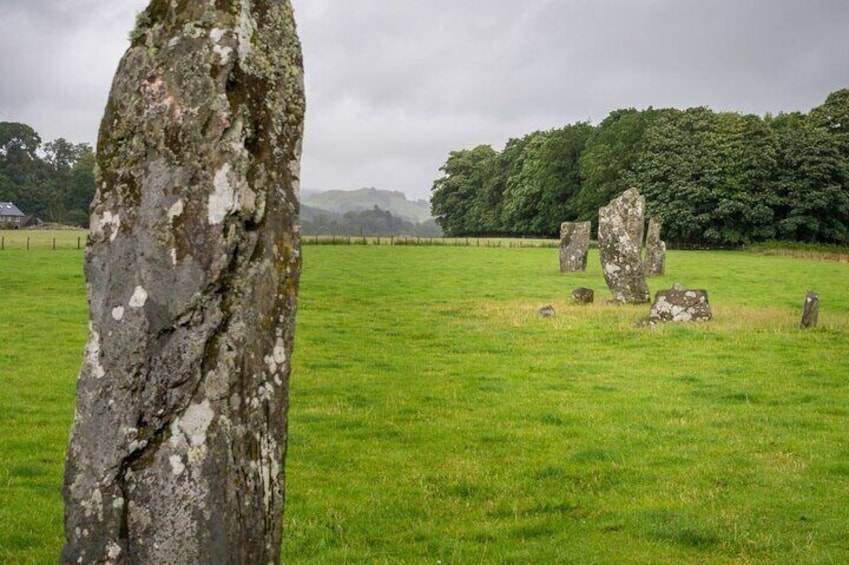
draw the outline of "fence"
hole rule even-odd
[[[386,237],[315,235],[302,236],[301,240],[303,245],[366,245],[423,246],[485,247],[506,248],[559,248],[559,240],[524,238],[459,238],[437,237],[397,236]]]
[[[80,250],[85,247],[87,233],[82,231],[65,231],[13,230],[1,230],[0,235],[0,251],[13,250],[56,250]]]
[[[524,238],[457,238],[401,236],[383,237],[319,235],[321,236],[301,236],[302,245],[362,245],[379,246],[383,245],[400,246],[440,246],[506,248],[558,248],[559,240]],[[86,232],[36,231],[2,230],[0,234],[0,251],[11,250],[82,250],[86,243]]]

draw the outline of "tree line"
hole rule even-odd
[[[84,143],[73,143],[62,138],[43,144],[40,136],[32,127],[25,124],[12,122],[0,122],[0,201],[12,202],[25,213],[46,222],[54,222],[87,227],[89,220],[89,205],[96,191],[95,170],[95,155],[91,146]]]
[[[557,237],[562,221],[591,221],[597,225],[598,209],[629,187],[637,187],[646,198],[650,215],[660,214],[664,220],[664,239],[680,245],[730,246],[774,239],[842,244],[849,244],[849,88],[832,92],[823,103],[806,114],[795,112],[761,117],[731,112],[716,112],[704,107],[685,109],[619,109],[595,126],[582,122],[509,140],[503,150],[497,151],[488,145],[451,152],[432,188],[432,213],[448,236],[486,235],[509,236],[530,235]]]
[[[12,122],[0,122],[0,201],[13,203],[25,213],[43,221],[86,227],[89,223],[89,206],[96,190],[95,169],[95,153],[90,145],[83,143],[72,143],[62,138],[44,144],[38,133],[29,125]],[[309,235],[391,236],[396,235],[439,237],[443,232],[433,220],[417,223],[406,220],[376,206],[372,209],[336,214],[303,206],[302,233]]]

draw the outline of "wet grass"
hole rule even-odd
[[[576,306],[568,298],[571,288],[586,286],[607,297],[594,256],[587,274],[561,275],[549,250],[307,248],[294,379],[285,563],[584,563],[709,562],[713,563],[838,562],[849,558],[849,547],[840,534],[849,524],[839,501],[849,490],[843,462],[849,444],[842,436],[848,392],[844,352],[849,344],[849,298],[843,282],[849,273],[845,265],[738,253],[672,253],[668,277],[652,281],[653,290],[678,282],[709,290],[717,319],[708,324],[635,330],[632,323],[646,313],[644,307]],[[820,329],[808,333],[796,328],[807,289],[819,290],[823,300]],[[558,314],[552,319],[538,319],[536,309],[551,303]]]
[[[849,561],[849,518],[843,503],[849,493],[849,440],[844,433],[849,412],[849,295],[849,264],[728,252],[671,252],[667,278],[651,280],[652,291],[679,282],[709,290],[716,320],[706,324],[637,329],[632,326],[647,308],[570,304],[569,292],[578,285],[593,288],[600,299],[608,296],[594,254],[587,274],[559,274],[556,251],[550,249],[378,246],[306,246],[294,361],[284,563],[835,563]],[[54,563],[61,543],[61,480],[63,451],[73,410],[73,390],[87,330],[81,252],[0,253],[0,498],[0,563]],[[821,294],[820,327],[810,332],[796,328],[806,290]],[[540,320],[535,310],[552,303],[558,315]]]

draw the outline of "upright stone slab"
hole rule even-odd
[[[708,321],[712,319],[712,313],[709,302],[707,290],[686,290],[677,285],[673,289],[663,290],[657,292],[649,313],[649,323],[654,324],[661,322],[681,322]]]
[[[800,325],[801,330],[816,327],[818,322],[819,302],[819,294],[810,290],[806,295],[805,301],[803,305],[803,310]]]
[[[300,265],[298,226],[298,182],[304,107],[301,53],[289,0],[153,1],[142,14],[114,80],[98,140],[99,189],[94,201],[85,263],[90,307],[90,334],[78,383],[76,412],[67,455],[64,494],[66,503],[63,563],[278,563],[280,554],[287,424],[288,386]]]
[[[646,274],[648,277],[657,276],[663,276],[665,272],[666,246],[665,242],[661,240],[662,219],[658,216],[653,216],[650,220],[646,240],[646,253],[645,264]]]
[[[633,188],[625,192],[599,211],[599,232],[598,239],[602,268],[605,279],[615,301],[625,303],[640,304],[650,302],[650,294],[646,283],[645,272],[641,254],[644,229],[645,199]]]
[[[560,259],[560,272],[584,272],[586,269],[588,251],[590,239],[591,222],[563,222],[561,226]]]

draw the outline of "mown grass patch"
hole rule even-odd
[[[0,500],[0,563],[44,563],[57,561],[62,538],[62,521],[61,480],[64,464],[64,454],[73,408],[76,376],[86,335],[87,306],[85,300],[85,284],[82,272],[82,253],[64,253],[6,250],[0,256]]]
[[[849,301],[846,264],[728,252],[671,252],[667,277],[651,280],[652,291],[676,282],[709,290],[716,320],[707,324],[634,328],[648,307],[571,304],[569,292],[578,285],[593,288],[601,301],[608,296],[593,252],[588,273],[560,275],[555,249],[387,246],[306,246],[293,371],[284,563],[814,563],[847,561],[849,518],[841,503],[849,494],[849,441],[845,434],[849,400],[845,354],[849,347]],[[81,252],[0,254],[0,373],[4,382],[0,394],[0,562],[54,563],[61,543],[61,472],[76,377],[87,329]],[[804,293],[810,288],[821,293],[820,327],[810,332],[797,329]],[[556,317],[541,319],[536,310],[547,303],[555,306]]]
[[[848,491],[841,477],[841,408],[847,394],[843,352],[847,344],[849,304],[842,284],[846,266],[738,253],[674,252],[670,257],[670,276],[652,282],[653,291],[676,281],[710,291],[716,319],[708,324],[635,329],[632,324],[645,313],[645,307],[571,304],[570,289],[588,285],[603,299],[608,295],[593,256],[588,274],[560,275],[553,255],[543,250],[404,250],[399,254],[373,250],[330,250],[318,257],[307,248],[293,398],[292,435],[299,440],[290,451],[287,562],[467,563],[588,562],[813,562],[844,558],[848,549],[831,527],[846,520],[830,496]],[[818,329],[806,333],[796,328],[805,292],[810,286],[829,299]],[[351,419],[337,403],[323,402],[334,387],[375,401]],[[325,353],[348,361],[344,367],[312,371],[309,354],[319,342]],[[370,308],[359,318],[345,312],[347,292],[369,301]],[[327,473],[350,489],[340,498],[321,486]],[[326,406],[331,421],[358,421],[356,429],[330,428],[318,417]],[[800,518],[821,505],[829,517],[816,527]],[[329,512],[338,517],[339,530],[317,527],[314,519]],[[545,303],[555,306],[556,317],[540,320],[536,310]],[[365,364],[355,362],[362,347],[373,352]],[[343,340],[329,339],[319,328],[330,326]],[[818,472],[809,461],[831,462]],[[299,413],[313,417],[301,426]]]

